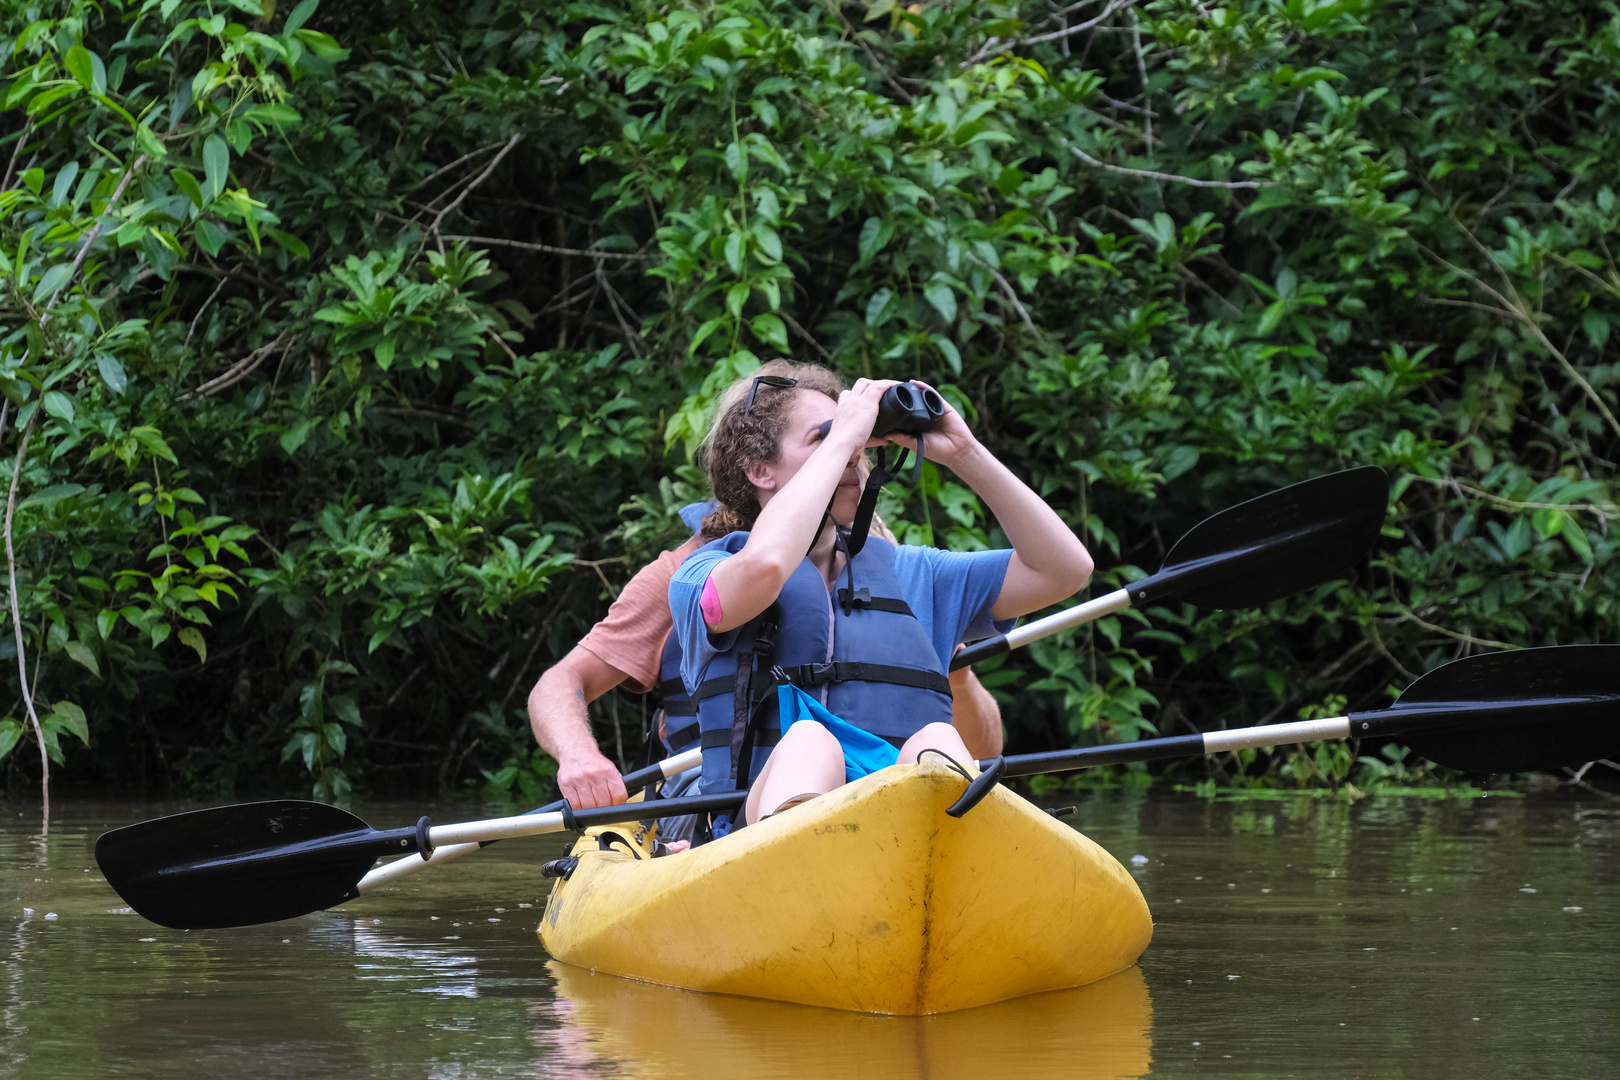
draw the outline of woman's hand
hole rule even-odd
[[[841,393],[832,423],[825,440],[840,445],[846,444],[851,457],[860,448],[886,445],[889,440],[884,438],[872,438],[872,432],[877,419],[879,402],[885,392],[897,383],[893,380],[870,380],[858,379],[852,388]]]

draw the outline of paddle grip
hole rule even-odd
[[[1005,635],[998,635],[980,641],[959,650],[952,659],[949,670],[953,672],[997,655],[1010,651],[1011,645]]]

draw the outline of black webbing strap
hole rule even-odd
[[[692,699],[695,702],[701,701],[724,694],[732,694],[736,683],[735,675],[726,675],[709,679],[700,684]]]
[[[839,603],[847,612],[854,609],[874,610],[915,617],[913,611],[903,599],[884,597],[872,597],[868,588],[863,587],[858,589],[840,588],[837,594]]]
[[[756,670],[755,655],[763,660],[757,667],[769,669],[781,615],[781,604],[773,603],[766,611],[746,625],[739,634],[736,671],[733,683],[733,720],[730,735],[731,761],[731,777],[746,786],[752,756],[751,752],[761,707],[773,685],[756,687],[761,670]]]
[[[753,680],[754,654],[758,624],[757,619],[743,627],[739,635],[736,656],[736,671],[733,683],[733,696],[732,723],[728,736],[728,744],[730,748],[730,775],[734,780],[738,775],[738,766],[745,734],[752,712],[749,690]]]
[[[887,447],[881,447],[877,453],[877,462],[869,474],[846,542],[848,555],[851,559],[861,551],[868,537],[881,488],[903,471],[909,450],[902,448],[891,473],[887,463]],[[915,462],[915,482],[919,480],[922,461],[922,438],[917,436],[918,453]]]
[[[939,672],[866,662],[835,662],[831,663],[807,664],[775,669],[795,685],[806,688],[832,683],[858,681],[884,683],[937,691],[949,695],[951,691],[948,678]]]
[[[730,732],[725,729],[717,729],[702,733],[699,738],[703,750],[730,746]],[[774,731],[760,731],[755,736],[754,745],[768,747],[776,745],[780,738],[779,734]]]
[[[654,689],[654,693],[662,700],[677,695],[684,694],[685,690],[683,680],[677,676],[660,681]]]
[[[666,738],[673,752],[679,752],[700,738],[700,729],[699,724],[693,723],[677,730],[667,732]]]

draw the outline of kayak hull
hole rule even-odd
[[[677,987],[872,1013],[919,1015],[969,1008],[1028,994],[1083,985],[1131,967],[1151,939],[1151,917],[1139,889],[1124,868],[1097,844],[1001,786],[960,820],[943,813],[962,793],[968,781],[944,764],[927,761],[919,765],[893,766],[687,853],[654,859],[630,828],[593,830],[574,846],[579,859],[569,879],[556,881],[538,933],[552,957],[580,967]]]

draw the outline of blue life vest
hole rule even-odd
[[[688,689],[696,701],[703,758],[703,792],[736,791],[742,758],[748,756],[747,782],[753,782],[767,754],[741,752],[748,726],[753,726],[753,746],[768,747],[779,739],[776,686],[788,681],[812,693],[831,713],[873,734],[901,741],[931,722],[951,722],[951,697],[947,674],[929,635],[900,595],[893,543],[874,537],[850,560],[849,585],[833,595],[819,569],[808,558],[793,572],[772,609],[740,630],[731,648],[715,656]],[[698,550],[741,551],[748,538],[748,532],[734,532]],[[716,837],[728,826],[717,820]],[[739,676],[747,684],[738,693]]]
[[[697,709],[687,692],[681,677],[681,649],[673,632],[667,636],[661,653],[659,681],[654,690],[656,704],[664,710],[665,734],[663,744],[667,754],[679,753],[698,740]],[[688,504],[678,512],[682,520],[695,534],[701,532],[704,518],[717,508],[718,503],[711,501]]]

